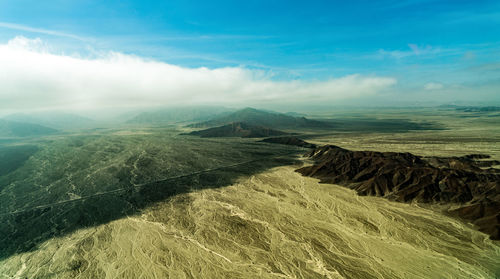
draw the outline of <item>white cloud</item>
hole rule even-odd
[[[84,58],[51,53],[40,39],[31,40],[23,37],[17,37],[6,44],[0,45],[0,109],[69,108],[84,108],[157,105],[214,103],[223,104],[244,104],[250,102],[322,102],[376,94],[394,85],[397,80],[387,77],[364,77],[357,74],[324,81],[273,81],[270,74],[262,71],[233,67],[211,69],[205,68],[187,68],[114,52],[110,52],[95,58]]]
[[[7,42],[7,46],[10,50],[14,50],[23,51],[23,50],[28,51],[44,53],[48,53],[48,47],[40,38],[32,39],[28,39],[24,37],[20,36],[19,36],[12,39]]]
[[[438,90],[443,88],[444,86],[442,84],[438,83],[431,82],[424,85],[424,87],[425,90]]]

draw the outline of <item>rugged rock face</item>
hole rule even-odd
[[[234,137],[255,138],[262,137],[277,136],[286,135],[287,133],[281,131],[259,126],[252,125],[244,122],[235,122],[230,124],[198,131],[191,132],[190,135],[197,135],[201,137]]]
[[[291,136],[285,136],[281,137],[275,137],[263,139],[262,142],[272,143],[279,144],[291,145],[308,148],[316,148],[316,145],[314,144],[309,143],[299,138]]]
[[[308,154],[316,163],[312,166],[304,167],[296,171],[304,175],[318,178],[324,183],[331,183],[343,185],[355,190],[361,195],[381,196],[400,202],[409,202],[413,201],[427,203],[436,202],[443,203],[456,204],[460,206],[448,212],[453,215],[471,221],[478,226],[480,230],[490,235],[492,239],[500,240],[500,171],[494,168],[482,169],[481,167],[494,165],[497,161],[477,161],[487,156],[477,154],[461,157],[442,158],[438,157],[422,157],[407,153],[360,151],[352,151],[331,145],[315,148]]]

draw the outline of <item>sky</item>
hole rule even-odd
[[[0,2],[0,110],[7,111],[38,109],[116,107],[211,103],[227,105],[263,104],[410,105],[464,102],[483,104],[500,104],[500,1],[434,1],[430,0],[368,1],[102,1],[58,0],[50,1],[4,0]]]

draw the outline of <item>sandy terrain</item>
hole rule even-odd
[[[294,172],[295,166],[275,168],[242,180],[232,186],[183,194],[144,210],[141,215],[124,218],[96,227],[80,230],[60,238],[54,238],[45,242],[35,251],[12,256],[0,263],[0,278],[193,278],[395,278],[495,278],[500,276],[500,246],[485,235],[462,223],[433,211],[413,205],[392,202],[376,197],[359,197],[352,191],[342,187],[318,183],[316,179],[304,177]]]

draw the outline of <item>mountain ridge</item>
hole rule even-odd
[[[204,128],[225,125],[236,122],[244,122],[250,125],[261,126],[276,129],[310,128],[326,128],[331,127],[331,124],[321,121],[308,119],[304,117],[296,117],[281,113],[264,111],[248,107],[232,113],[214,118],[210,120],[189,125],[187,127],[196,128]]]
[[[243,122],[235,122],[218,127],[214,127],[198,131],[194,131],[188,134],[192,135],[196,135],[202,137],[233,137],[254,138],[274,136],[278,136],[287,135],[288,133],[260,126],[253,125]]]
[[[58,130],[40,125],[36,124],[13,121],[4,119],[0,119],[0,137],[25,137],[34,136],[49,135],[58,132]]]
[[[79,115],[71,113],[51,112],[45,112],[43,113],[32,113],[34,114],[21,113],[11,114],[4,117],[5,120],[19,122],[24,123],[35,124],[55,129],[64,129],[85,128],[90,127],[95,121],[95,120]]]

